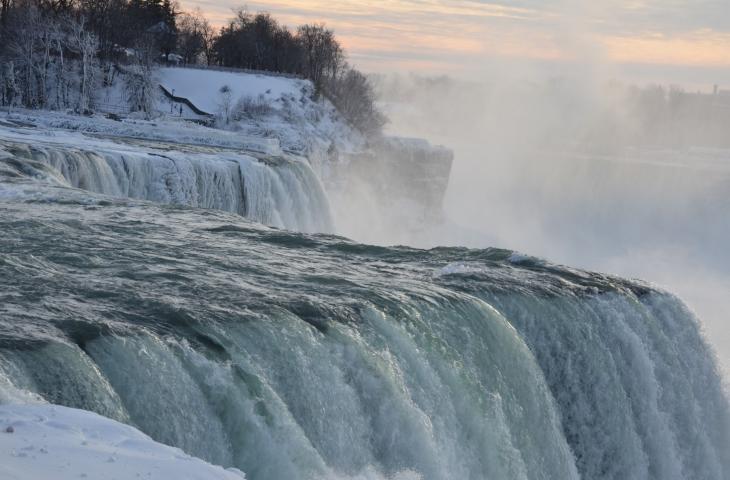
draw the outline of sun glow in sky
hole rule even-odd
[[[216,26],[224,25],[234,7],[245,5],[249,11],[268,11],[283,23],[291,26],[312,22],[324,22],[335,31],[349,53],[352,63],[367,71],[418,71],[430,73],[474,73],[493,67],[495,62],[578,63],[607,63],[663,71],[667,68],[688,69],[730,70],[730,5],[727,0],[383,0],[277,0],[240,3],[233,0],[182,0],[184,9],[199,7]]]

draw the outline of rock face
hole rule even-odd
[[[444,224],[443,203],[449,181],[454,155],[450,149],[432,145],[425,140],[393,137],[385,137],[371,142],[363,149],[343,152],[335,150],[330,152],[329,171],[322,176],[331,201],[338,233],[365,243],[385,245],[404,244],[426,246],[430,243],[422,240],[433,237],[428,232],[440,231]]]
[[[425,217],[436,218],[440,216],[444,197],[448,184],[454,157],[453,151],[443,146],[434,146],[425,140],[419,139],[392,137],[385,137],[370,145],[370,150],[364,153],[350,155],[347,177],[366,181],[381,201],[391,206],[394,202],[403,202],[422,208]]]

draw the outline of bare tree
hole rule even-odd
[[[38,88],[37,95],[39,108],[47,108],[49,105],[49,95],[51,92],[51,67],[54,60],[60,51],[62,55],[63,48],[60,42],[62,34],[59,24],[55,17],[45,15],[38,24],[35,32],[37,39],[37,60],[34,65],[35,74],[38,82]]]
[[[56,101],[55,100],[56,107],[66,107],[68,104],[68,88],[70,72],[68,70],[68,65],[64,54],[66,41],[66,33],[61,23],[67,24],[71,22],[62,19],[53,23],[52,28],[51,41],[54,45],[56,54],[56,66],[55,70],[56,76],[56,83],[55,87]]]
[[[182,13],[177,15],[177,36],[178,50],[182,57],[185,64],[197,63],[200,56],[206,54],[209,48],[213,31],[206,19],[204,18],[199,8],[192,13]]]
[[[202,26],[201,32],[201,37],[203,41],[203,52],[207,65],[211,65],[213,61],[214,55],[213,55],[215,43],[217,36],[216,32],[207,20],[204,19]]]
[[[93,109],[96,84],[111,86],[117,73],[121,71],[131,109],[150,113],[154,110],[157,88],[152,73],[156,65],[174,51],[179,52],[186,64],[215,61],[224,66],[300,74],[313,82],[316,92],[329,98],[349,123],[367,134],[379,133],[386,119],[377,109],[373,90],[368,78],[347,65],[344,51],[332,31],[321,24],[302,25],[293,33],[267,13],[250,14],[246,9],[238,9],[234,18],[217,35],[200,10],[182,14],[173,0],[0,0],[0,89],[0,102],[40,108],[60,108],[72,106],[82,114]],[[234,108],[233,92],[227,85],[219,90],[218,121],[227,125],[238,115],[266,115],[270,108],[263,99],[245,98]],[[132,63],[125,72],[116,62]]]
[[[4,27],[7,25],[8,21],[9,14],[13,5],[13,0],[0,0],[0,26]]]
[[[4,57],[4,61],[12,64],[12,79],[19,91],[22,104],[28,107],[48,108],[61,106],[58,100],[59,86],[63,80],[60,75],[64,73],[64,69],[58,67],[59,62],[63,66],[63,56],[65,45],[65,36],[57,15],[50,13],[44,13],[31,2],[26,2],[20,5],[16,4],[4,29],[8,40],[0,52]],[[6,68],[6,77],[10,72]],[[18,100],[13,96],[13,102]]]
[[[340,113],[351,125],[367,135],[378,135],[387,121],[386,117],[377,108],[374,90],[368,78],[363,74],[355,69],[347,68],[334,84],[333,90],[330,94],[332,100]]]
[[[22,90],[22,103],[30,108],[38,105],[37,90],[37,85],[34,73],[36,69],[38,41],[37,33],[42,27],[40,12],[34,5],[28,5],[16,11],[10,29],[10,54],[15,64],[16,78],[20,83]]]
[[[87,27],[95,33],[99,39],[99,56],[102,61],[111,59],[116,53],[115,48],[122,39],[126,37],[129,33],[125,27],[124,10],[126,4],[126,0],[77,0],[79,5],[79,11],[87,20]]]
[[[344,66],[344,53],[332,30],[327,29],[323,24],[314,24],[300,26],[297,31],[297,38],[303,49],[304,73],[307,78],[311,79],[319,93],[326,89],[328,83],[337,77],[340,71]]]
[[[92,88],[95,77],[96,55],[99,45],[97,37],[92,33],[85,30],[86,20],[82,17],[77,20],[72,20],[69,26],[68,48],[78,55],[80,73],[78,110],[82,113],[89,111],[92,105]]]

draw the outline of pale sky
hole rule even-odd
[[[183,9],[200,7],[213,24],[222,25],[231,15],[231,8],[244,5],[251,11],[268,11],[283,23],[290,26],[311,22],[323,22],[334,29],[348,52],[352,63],[367,72],[414,71],[434,74],[447,73],[471,76],[505,64],[531,64],[558,67],[567,64],[611,65],[634,76],[654,76],[665,82],[730,81],[730,0],[416,0],[280,0],[247,2],[203,0],[182,0]]]

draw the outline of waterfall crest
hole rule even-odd
[[[303,232],[332,233],[334,229],[327,196],[318,178],[304,159],[279,157],[258,159],[248,155],[227,151],[218,151],[214,153],[167,151],[162,149],[118,148],[75,149],[68,146],[8,143],[0,146],[11,155],[0,161],[11,162],[24,173],[51,179],[63,185],[105,195],[232,212],[269,226]]]
[[[0,361],[0,401],[47,401],[94,411],[133,425],[158,440],[215,463],[241,469],[249,478],[466,479],[726,479],[730,470],[730,414],[719,375],[693,315],[675,297],[644,284],[564,268],[502,250],[437,249],[432,251],[364,246],[329,236],[310,236],[266,229],[227,213],[96,198],[91,204],[85,191],[65,189],[63,201],[53,201],[52,187],[45,187],[43,200],[0,200]]]

